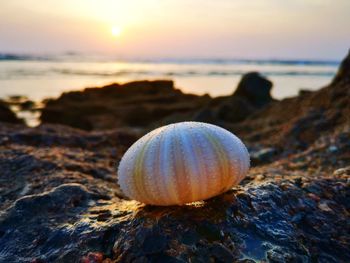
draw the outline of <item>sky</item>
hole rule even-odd
[[[34,54],[73,52],[111,54],[123,57],[158,58],[166,57],[171,58],[279,58],[342,59],[350,47],[350,1],[346,0],[196,0],[30,0],[0,0],[0,52],[23,53],[36,53]]]

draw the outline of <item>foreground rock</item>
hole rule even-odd
[[[346,262],[350,261],[349,212],[350,184],[348,170],[344,164],[349,163],[350,144],[348,140],[350,132],[324,137],[304,151],[264,166],[252,168],[248,176],[239,186],[220,196],[207,201],[181,207],[153,207],[122,199],[116,180],[115,168],[123,153],[139,135],[136,131],[113,130],[106,132],[86,132],[61,126],[44,126],[33,129],[16,126],[2,125],[0,129],[1,212],[0,217],[0,262],[103,262],[194,262],[251,262],[263,260],[274,262],[306,262],[310,261],[333,262]]]

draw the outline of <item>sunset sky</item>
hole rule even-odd
[[[252,58],[294,58],[339,59],[343,57],[350,45],[350,1],[346,0],[235,0],[82,0],[10,0],[0,2],[0,52],[43,53],[57,53],[70,51],[113,54],[125,57],[159,57]]]

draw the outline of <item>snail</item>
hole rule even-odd
[[[238,137],[223,128],[210,124],[198,122],[180,122],[155,129],[142,137],[129,148],[121,159],[118,169],[118,182],[123,193],[129,198],[147,204],[163,206],[174,205],[181,205],[210,198],[225,192],[241,181],[247,174],[250,163],[249,154],[245,146]]]

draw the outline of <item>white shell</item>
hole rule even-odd
[[[124,155],[119,165],[118,172],[118,182],[124,194],[128,197],[146,204],[161,205],[178,205],[210,198],[226,191],[241,181],[247,174],[250,162],[248,151],[240,139],[228,131],[215,125],[197,122],[182,122],[161,127],[148,133],[133,144]]]

